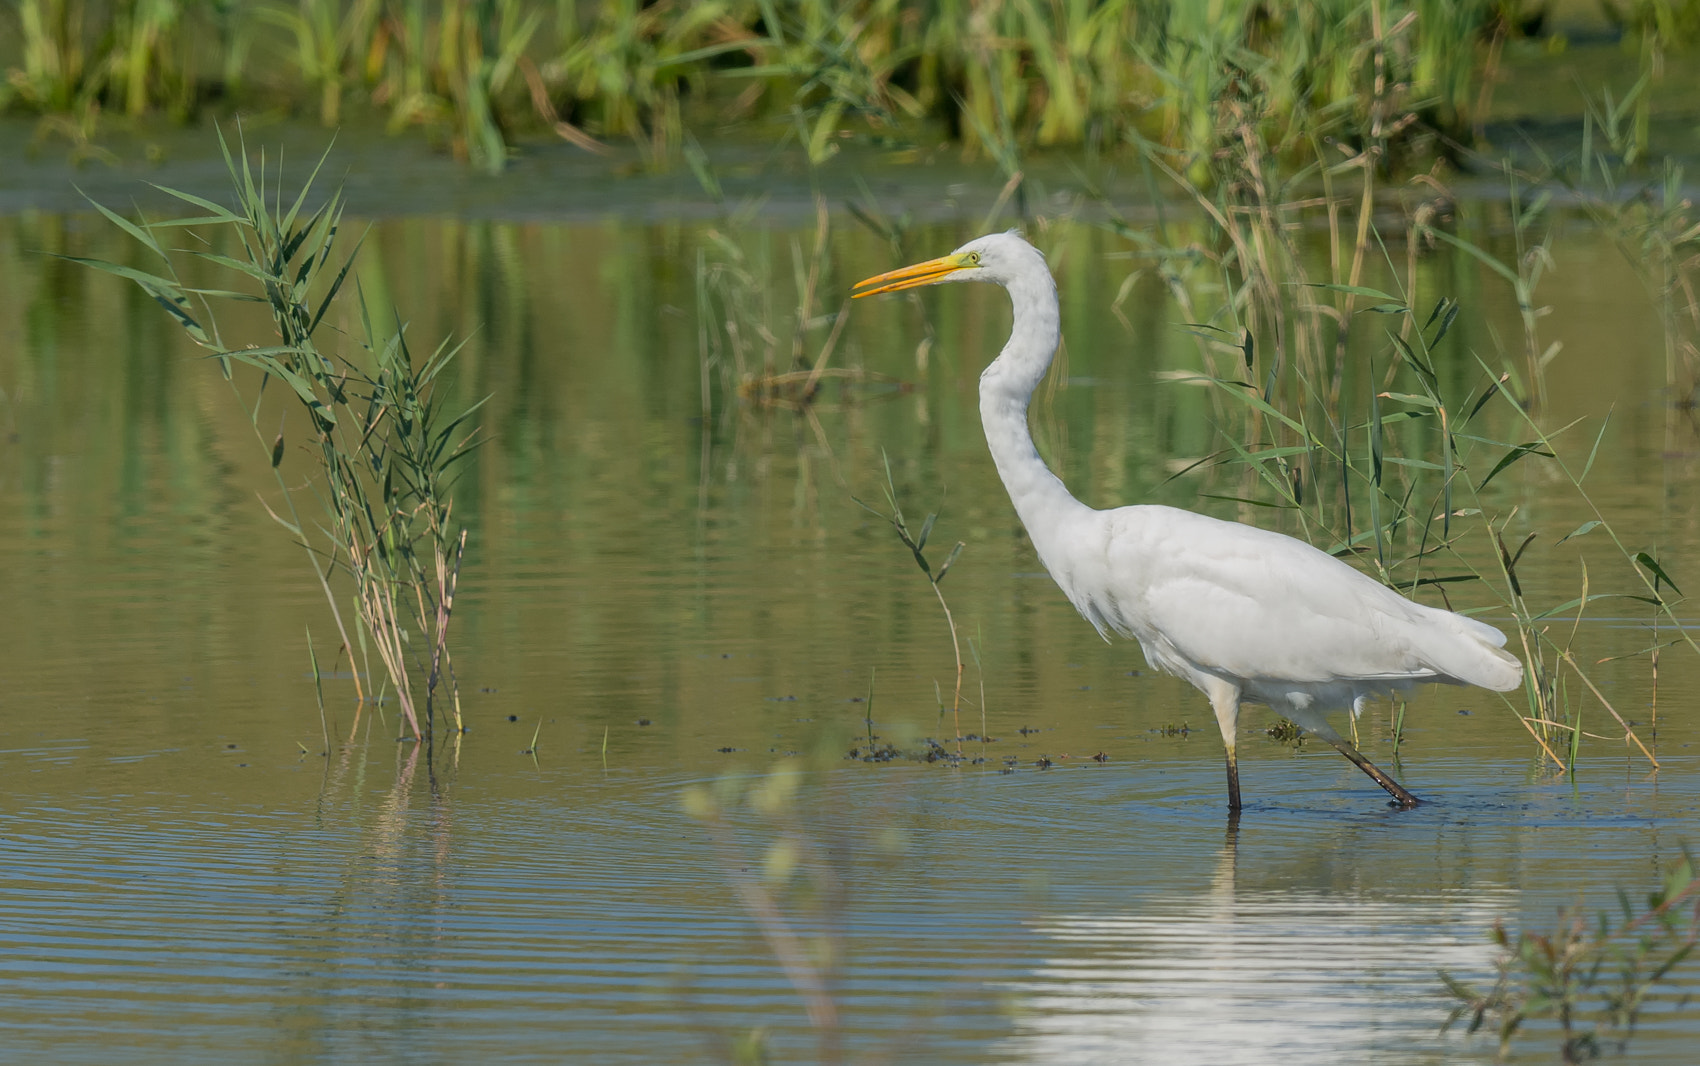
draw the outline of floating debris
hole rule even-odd
[[[1282,744],[1297,745],[1303,741],[1303,733],[1300,727],[1286,718],[1282,718],[1266,730],[1266,735]]]
[[[893,745],[888,742],[871,743],[866,747],[852,747],[847,754],[848,759],[866,762],[888,762],[898,759],[903,758],[903,754]]]

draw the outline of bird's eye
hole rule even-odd
[[[970,252],[967,258],[969,262],[973,264],[978,264],[981,257],[979,252]]]

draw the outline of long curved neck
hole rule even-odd
[[[996,360],[983,373],[980,380],[981,417],[988,445],[1001,478],[1023,524],[1040,555],[1050,565],[1048,555],[1061,519],[1085,508],[1046,465],[1034,445],[1027,419],[1029,400],[1050,365],[1060,339],[1060,317],[1055,285],[1048,271],[1042,269],[1007,283],[1014,311],[1011,337]]]

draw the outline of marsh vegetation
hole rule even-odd
[[[475,165],[497,170],[519,138],[548,133],[595,152],[614,142],[636,146],[648,165],[674,164],[695,131],[741,129],[789,138],[818,164],[851,140],[901,150],[945,138],[993,161],[1027,148],[1115,149],[1135,138],[1206,155],[1221,144],[1220,107],[1246,88],[1263,96],[1264,106],[1248,116],[1264,139],[1289,150],[1344,125],[1356,146],[1401,159],[1480,139],[1508,51],[1536,44],[1559,52],[1583,5],[1537,0],[1340,0],[1287,7],[1246,0],[1204,6],[1147,0],[901,4],[883,0],[575,1],[536,6],[509,0],[452,0],[443,4],[357,0],[129,2],[125,0],[20,0],[0,16],[1,107],[42,117],[45,129],[94,146],[103,114],[188,120],[235,109],[311,116],[329,127],[371,116],[393,132],[417,127]],[[1616,35],[1643,70],[1662,70],[1666,54],[1700,40],[1700,16],[1691,0],[1613,0],[1581,13],[1590,33]],[[1636,115],[1636,137],[1648,137],[1648,110]]]

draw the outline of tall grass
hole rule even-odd
[[[160,274],[106,261],[77,260],[134,282],[152,296],[194,343],[210,351],[249,417],[276,479],[279,506],[267,508],[304,550],[329,606],[346,655],[367,662],[375,654],[409,729],[420,740],[430,737],[439,693],[446,688],[455,729],[462,724],[448,637],[468,531],[454,521],[452,484],[476,434],[468,421],[481,402],[451,411],[436,390],[457,349],[445,343],[421,359],[412,354],[401,323],[380,327],[362,297],[356,300],[362,340],[349,350],[325,321],[351,276],[358,244],[344,256],[337,245],[343,208],[339,192],[309,212],[314,173],[288,203],[268,182],[263,156],[257,177],[244,151],[234,156],[220,137],[237,205],[236,211],[191,194],[163,189],[201,213],[170,220],[133,222],[96,203],[97,209],[160,262]],[[272,437],[260,422],[267,389],[287,389],[306,418],[305,449],[314,468],[305,485],[285,460],[289,443],[283,427]],[[269,309],[275,334],[265,344],[224,338],[213,310],[214,301],[258,302]],[[177,266],[195,260],[229,272],[237,290],[188,286]],[[163,241],[186,229],[203,239],[206,250],[222,246],[213,236],[220,230],[241,249],[240,258],[209,250],[178,251]],[[319,517],[305,518],[297,504],[304,496],[318,502]],[[352,599],[356,624],[352,636],[342,610],[345,595]],[[256,368],[258,379],[234,372],[235,364]]]
[[[341,119],[343,94],[361,56],[361,46],[378,42],[382,9],[378,0],[357,0],[347,5],[320,0],[303,0],[297,5],[266,5],[255,8],[253,14],[258,23],[279,27],[292,39],[295,70],[308,89],[317,93],[319,118],[326,126],[336,126]]]
[[[211,4],[182,3],[177,0],[119,0],[106,4],[77,0],[17,0],[11,11],[0,14],[0,33],[15,34],[15,50],[8,49],[11,64],[0,81],[0,108],[13,107],[41,114],[56,128],[83,144],[93,139],[102,109],[115,110],[133,118],[158,110],[179,121],[187,119],[218,81],[221,72],[207,68],[205,53],[225,53],[231,44],[225,11]]]
[[[408,0],[402,19],[391,19],[387,31],[395,46],[378,54],[367,53],[368,78],[374,81],[373,100],[388,108],[392,130],[414,123],[446,134],[454,154],[486,170],[500,170],[507,161],[509,136],[505,127],[526,104],[519,74],[526,50],[541,25],[543,15],[516,0],[462,0],[428,8],[422,0]]]
[[[582,145],[629,139],[653,165],[675,161],[691,126],[755,118],[794,135],[818,164],[849,137],[891,147],[935,142],[940,130],[972,151],[999,158],[1002,147],[1116,146],[1131,134],[1198,153],[1216,148],[1215,100],[1238,82],[1256,82],[1268,96],[1259,131],[1279,152],[1295,151],[1323,125],[1344,126],[1354,143],[1401,151],[1430,129],[1466,139],[1486,115],[1494,70],[1506,41],[1540,26],[1538,6],[1507,0],[1332,0],[1295,6],[1244,0],[1182,5],[1161,0],[934,0],[920,5],[889,0],[583,0],[544,7],[497,0],[19,0],[0,17],[0,34],[15,25],[18,44],[0,101],[34,113],[92,120],[101,110],[186,116],[215,97],[243,107],[296,107],[331,125],[347,121],[353,100],[399,127],[421,124],[465,159],[489,169],[501,166],[517,132],[554,130]],[[1607,5],[1651,60],[1700,38],[1700,5],[1691,0],[1626,0]]]

